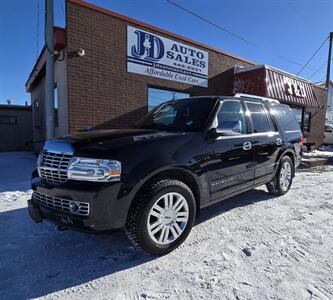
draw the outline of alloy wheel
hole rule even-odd
[[[186,200],[181,194],[173,192],[169,192],[160,197],[154,204],[150,210],[148,217],[147,224],[148,232],[150,237],[153,241],[159,245],[167,245],[175,241],[184,231],[186,227],[189,217],[189,208],[188,204]]]
[[[282,166],[280,172],[280,185],[283,190],[283,191],[287,191],[290,185],[292,177],[292,171],[291,164],[287,161],[285,161]]]

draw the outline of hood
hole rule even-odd
[[[88,132],[84,132],[71,135],[62,138],[58,140],[70,144],[74,148],[75,152],[89,152],[93,150],[103,150],[105,151],[118,148],[122,146],[128,146],[143,142],[150,140],[160,139],[166,137],[183,135],[184,133],[161,131],[146,129],[116,129],[114,130],[100,130]]]

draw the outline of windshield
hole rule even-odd
[[[203,129],[207,122],[209,116],[213,109],[217,99],[207,98],[194,99],[188,98],[190,99],[184,99],[166,102],[162,104],[142,118],[136,125],[137,128],[152,129],[174,131],[198,131]]]

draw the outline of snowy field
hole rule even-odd
[[[30,298],[63,299],[245,299],[333,299],[333,169],[328,168],[299,172],[289,193],[282,197],[271,197],[263,187],[203,210],[187,241],[176,251],[162,258],[147,257],[135,251],[122,232],[96,235],[67,231],[59,232],[49,223],[35,224],[28,216],[26,201],[30,196],[29,183],[30,175],[36,159],[29,153],[0,153],[0,299],[25,299]]]

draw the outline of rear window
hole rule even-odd
[[[290,107],[286,105],[282,105],[280,104],[278,105],[274,105],[273,108],[273,113],[275,116],[280,126],[283,130],[287,132],[290,131],[300,131],[300,127],[298,121],[297,121],[294,113]]]

